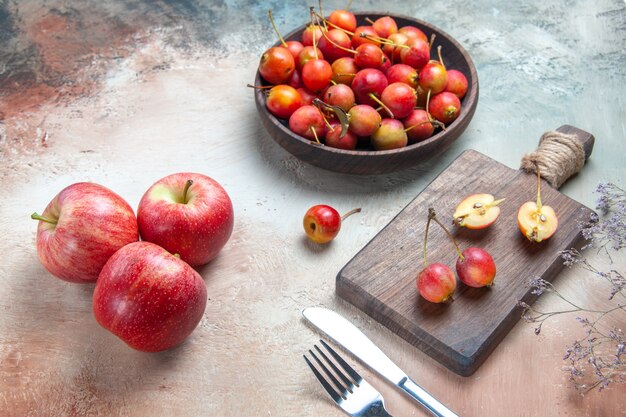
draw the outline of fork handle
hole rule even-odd
[[[435,416],[438,417],[459,417],[459,416],[446,407],[408,377],[406,377],[397,385],[403,390],[423,406]]]

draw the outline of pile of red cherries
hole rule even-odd
[[[356,16],[348,10],[334,10],[326,19],[311,9],[312,22],[303,31],[300,40],[284,40],[276,28],[270,10],[270,20],[280,39],[280,45],[269,48],[262,56],[259,65],[259,73],[267,85],[256,87],[266,89],[266,106],[270,113],[286,122],[293,132],[314,142],[335,148],[351,150],[358,148],[380,150],[396,149],[425,140],[454,121],[461,113],[461,100],[467,92],[468,80],[459,70],[447,69],[441,57],[441,47],[437,48],[437,59],[430,59],[434,36],[429,39],[423,31],[412,25],[400,27],[392,17],[384,16],[374,20],[366,19],[368,25],[358,26]]]

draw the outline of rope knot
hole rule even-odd
[[[525,155],[522,159],[520,167],[526,171],[536,173],[538,168],[541,176],[553,187],[558,189],[567,179],[581,170],[585,163],[585,153],[582,145],[576,136],[567,134],[557,131],[548,131],[541,136],[538,148],[534,151]]]

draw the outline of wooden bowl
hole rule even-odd
[[[359,25],[366,24],[365,20],[366,16],[373,20],[383,16],[393,16],[399,27],[411,25],[420,29],[430,38],[432,34],[436,35],[432,52],[434,57],[437,45],[442,45],[442,58],[447,68],[460,70],[468,79],[468,90],[466,96],[461,100],[461,115],[444,130],[440,130],[431,137],[421,142],[399,149],[382,151],[368,150],[343,150],[320,145],[292,132],[289,128],[286,120],[277,119],[266,109],[266,96],[263,90],[255,89],[255,102],[263,124],[272,138],[286,150],[298,158],[313,165],[332,171],[353,174],[380,174],[394,172],[413,166],[430,158],[444,150],[461,135],[471,121],[477,105],[479,88],[476,70],[468,53],[454,38],[431,24],[405,16],[377,12],[355,13]],[[285,40],[299,40],[306,25],[302,25],[285,36]],[[267,85],[257,71],[254,85]]]

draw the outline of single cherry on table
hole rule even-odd
[[[353,214],[360,212],[362,208],[356,208],[346,213],[342,216],[333,207],[326,205],[315,205],[308,209],[303,219],[303,224],[306,235],[313,242],[321,244],[327,243],[333,240],[337,235],[341,228],[342,221]]]

